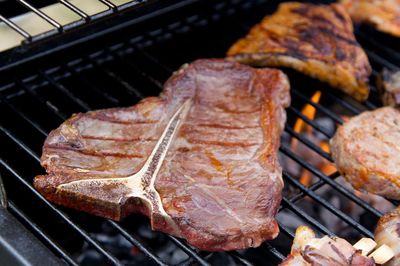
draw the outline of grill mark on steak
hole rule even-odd
[[[90,118],[97,120],[112,123],[126,125],[146,124],[155,124],[160,122],[157,120],[130,120],[128,121],[124,120],[120,120],[114,119],[110,117],[104,116],[94,116]]]
[[[232,142],[220,141],[204,140],[192,139],[188,139],[189,144],[190,143],[199,144],[211,145],[222,146],[228,146],[235,147],[233,146],[244,147],[249,147],[254,146],[260,144],[258,143],[248,143]]]
[[[198,127],[203,127],[208,128],[206,127],[221,129],[230,129],[235,130],[242,129],[257,128],[260,126],[241,126],[243,127],[238,126],[224,125],[219,124],[215,124],[209,123],[211,124],[204,124],[200,123],[195,125]],[[190,125],[189,123],[188,125]]]
[[[157,139],[149,138],[143,138],[139,137],[135,138],[115,138],[110,136],[110,137],[93,136],[89,135],[82,135],[81,137],[84,139],[99,140],[114,141],[119,142],[117,141],[125,142],[129,141],[130,142],[134,141],[137,142],[142,142],[144,141],[153,142],[157,141]]]
[[[66,146],[48,145],[47,147],[52,149],[61,150],[68,150],[73,151],[87,155],[99,157],[109,156],[116,157],[125,158],[123,157],[130,158],[143,158],[143,156],[142,155],[130,154],[119,153],[105,152],[94,150],[87,150],[71,147]]]

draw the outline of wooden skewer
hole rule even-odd
[[[379,264],[383,264],[387,262],[394,257],[394,253],[392,249],[388,246],[384,244],[379,247],[380,248],[374,249],[377,247],[377,243],[373,240],[370,238],[361,238],[357,243],[352,246],[357,250],[361,250],[362,254],[362,255],[367,256],[371,251],[375,249],[368,257],[373,258],[376,263]]]
[[[394,254],[393,250],[388,246],[384,244],[384,245],[381,246],[368,256],[374,258],[375,262],[378,264],[383,264],[387,262],[392,258],[393,258]]]
[[[353,245],[354,248],[362,251],[362,255],[367,256],[377,245],[377,243],[373,240],[370,238],[361,238],[357,243]]]

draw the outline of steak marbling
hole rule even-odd
[[[184,238],[191,244],[201,249],[211,251],[241,249],[258,246],[265,240],[275,238],[279,231],[274,217],[280,203],[283,184],[277,154],[281,134],[286,118],[284,109],[290,102],[288,78],[280,71],[271,69],[256,69],[243,65],[218,59],[196,61],[183,67],[167,81],[160,96],[145,98],[135,106],[102,110],[74,115],[50,134],[44,144],[41,161],[48,174],[35,177],[34,185],[46,198],[59,204],[117,220],[135,212],[140,212],[150,217],[153,229]]]

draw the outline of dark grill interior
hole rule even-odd
[[[276,240],[264,243],[260,248],[242,251],[218,253],[202,252],[190,247],[183,241],[161,233],[151,231],[147,218],[137,215],[133,215],[118,223],[54,205],[48,202],[32,188],[33,176],[45,172],[39,164],[42,144],[48,133],[73,114],[95,109],[133,105],[143,97],[156,95],[160,92],[163,82],[180,66],[197,58],[222,57],[233,42],[245,34],[251,26],[276,8],[275,1],[255,1],[233,0],[228,3],[224,1],[196,3],[145,22],[126,32],[114,32],[112,37],[81,44],[77,48],[20,66],[12,71],[0,71],[0,141],[1,145],[0,170],[9,199],[9,211],[29,229],[38,239],[69,264],[137,265],[158,264],[197,265],[276,264],[286,256],[289,251],[294,232],[290,217],[315,228],[319,233],[342,236],[353,242],[362,236],[373,237],[373,229],[382,213],[337,180],[341,174],[334,172],[328,176],[292,149],[289,141],[293,138],[304,144],[313,156],[322,157],[332,164],[332,160],[329,154],[305,136],[294,131],[294,123],[299,118],[312,127],[315,133],[327,140],[333,135],[335,125],[343,123],[343,115],[354,115],[380,105],[376,89],[373,85],[376,76],[382,68],[399,69],[400,63],[399,42],[367,27],[356,28],[357,38],[366,50],[374,70],[371,80],[372,93],[369,101],[363,104],[357,103],[338,91],[287,69],[290,78],[292,90],[292,106],[287,109],[288,119],[280,151],[282,161],[288,161],[311,174],[316,181],[306,186],[299,182],[299,177],[284,167],[285,192],[278,217],[281,233]],[[333,128],[306,117],[301,111],[306,104],[315,106],[317,116],[329,120]],[[343,198],[361,210],[358,219],[348,213],[345,206],[336,204],[328,194]],[[341,228],[334,227],[322,220],[318,213],[341,220]],[[318,89],[322,94],[320,103],[313,103],[310,98]]]

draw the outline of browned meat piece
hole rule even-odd
[[[390,107],[385,107],[369,112],[365,112],[352,118],[339,128],[330,142],[332,156],[340,173],[350,182],[355,189],[365,190],[378,195],[393,199],[400,200],[400,158],[399,154],[400,150],[400,111]]]
[[[362,255],[360,250],[356,250],[352,245],[342,238],[332,237],[325,236],[321,238],[316,238],[315,234],[311,229],[306,226],[300,226],[296,231],[295,238],[292,246],[291,253],[279,266],[309,266],[313,265],[330,266],[371,266],[375,265],[374,260]]]
[[[388,246],[393,250],[394,254],[394,258],[385,264],[385,266],[400,266],[400,206],[398,208],[391,212],[381,217],[378,223],[377,227],[375,231],[375,241],[380,245],[386,244]]]
[[[258,66],[279,66],[290,67],[327,83],[342,90],[356,99],[362,101],[366,100],[369,96],[368,78],[371,72],[371,68],[366,55],[355,39],[351,20],[341,5],[337,4],[325,5],[316,5],[291,2],[281,4],[275,13],[264,18],[260,24],[254,26],[246,37],[235,43],[228,51],[228,56],[240,62]]]
[[[377,86],[380,92],[382,101],[384,105],[386,105],[396,107],[400,107],[400,71],[390,71],[386,69],[384,69],[381,74],[378,78],[377,82]]]
[[[361,23],[367,23],[372,25],[378,30],[392,35],[400,38],[400,0],[341,0],[341,2],[349,13],[354,22]]]
[[[34,185],[46,198],[59,204],[117,220],[134,212],[140,212],[150,217],[153,229],[184,238],[191,244],[201,249],[211,251],[241,249],[258,246],[265,240],[275,238],[279,231],[274,217],[280,203],[283,184],[277,154],[281,134],[286,118],[285,108],[290,102],[288,78],[280,71],[271,69],[256,69],[233,62],[214,60],[199,60],[182,68],[167,81],[159,97],[148,97],[133,107],[102,110],[75,115],[50,134],[44,145],[41,161],[48,174],[36,177]]]

